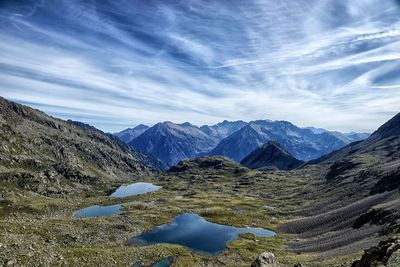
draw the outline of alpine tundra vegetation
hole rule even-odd
[[[0,266],[35,266],[212,267],[216,266],[287,267],[400,267],[400,0],[248,0],[244,1],[222,0],[0,0]]]

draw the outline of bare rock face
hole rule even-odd
[[[276,260],[274,254],[269,252],[262,252],[252,264],[251,267],[278,267],[280,266]]]
[[[387,266],[389,263],[398,262],[399,258],[398,253],[400,250],[400,237],[396,237],[383,241],[381,241],[378,245],[373,247],[366,250],[365,251],[361,259],[353,262],[352,267],[370,267],[382,265]]]

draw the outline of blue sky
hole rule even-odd
[[[0,6],[0,96],[41,109],[55,116],[83,121],[106,131],[116,131],[141,123],[149,124],[167,120],[177,122],[189,121],[195,124],[212,124],[226,119],[230,120],[277,119],[290,121],[300,126],[314,126],[343,131],[371,131],[400,111],[400,1],[383,0],[230,0],[207,1],[193,0],[158,0],[95,1],[53,0],[24,1],[2,0]]]

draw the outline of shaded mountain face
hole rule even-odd
[[[266,130],[260,126],[256,124],[249,124],[238,131],[223,139],[208,155],[216,156],[218,155],[227,157],[239,162],[246,156],[250,153],[255,149],[261,146],[265,143],[272,138],[271,133]]]
[[[323,155],[331,152],[353,142],[353,140],[338,132],[334,132],[322,131],[322,133],[317,133],[313,130],[305,128],[300,128],[286,121],[279,121],[260,120],[252,122],[238,131],[223,139],[208,155],[220,155],[228,157],[237,161],[240,161],[251,152],[257,148],[271,140],[278,142],[286,150],[295,157],[305,161],[317,158]]]
[[[63,195],[67,193],[75,193],[83,191],[87,188],[97,184],[148,174],[149,170],[130,149],[114,137],[104,133],[91,126],[79,122],[65,121],[51,117],[40,111],[0,98],[0,182],[9,182],[23,188],[47,195]]]
[[[258,148],[245,157],[240,163],[245,166],[252,169],[269,169],[290,170],[294,169],[302,165],[304,162],[293,157],[276,142],[270,140],[269,142]]]
[[[129,143],[130,142],[151,127],[141,124],[133,128],[128,128],[120,132],[114,134],[119,138],[119,139],[125,143]]]
[[[162,123],[158,123],[130,142],[129,145],[135,149],[152,155],[160,159],[169,165],[173,165],[184,159],[192,158],[201,153],[208,151],[214,147],[218,141],[217,139],[209,136],[202,131],[196,126],[192,125],[189,123],[179,124],[175,124],[171,122],[166,122]]]

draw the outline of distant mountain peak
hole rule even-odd
[[[153,155],[155,157],[160,159],[169,165],[173,165],[184,159],[192,158],[197,155],[211,150],[216,144],[218,140],[208,135],[198,127],[189,123],[178,124],[168,121],[162,123],[158,123],[144,132],[144,133],[131,141],[128,144],[137,150],[143,152]]]
[[[267,143],[252,152],[246,157],[241,161],[241,164],[249,168],[258,169],[271,169],[290,170],[298,167],[302,165],[303,161],[297,159],[290,155],[278,142],[272,141],[268,141]]]
[[[120,132],[113,134],[116,136],[122,141],[125,143],[128,143],[146,131],[146,130],[150,128],[150,127],[143,124],[139,124],[133,128],[128,128]]]
[[[183,127],[198,127],[194,125],[189,122],[185,122],[181,124],[178,124]]]
[[[149,127],[149,126],[142,124],[140,124],[136,126],[132,129],[148,129]]]

